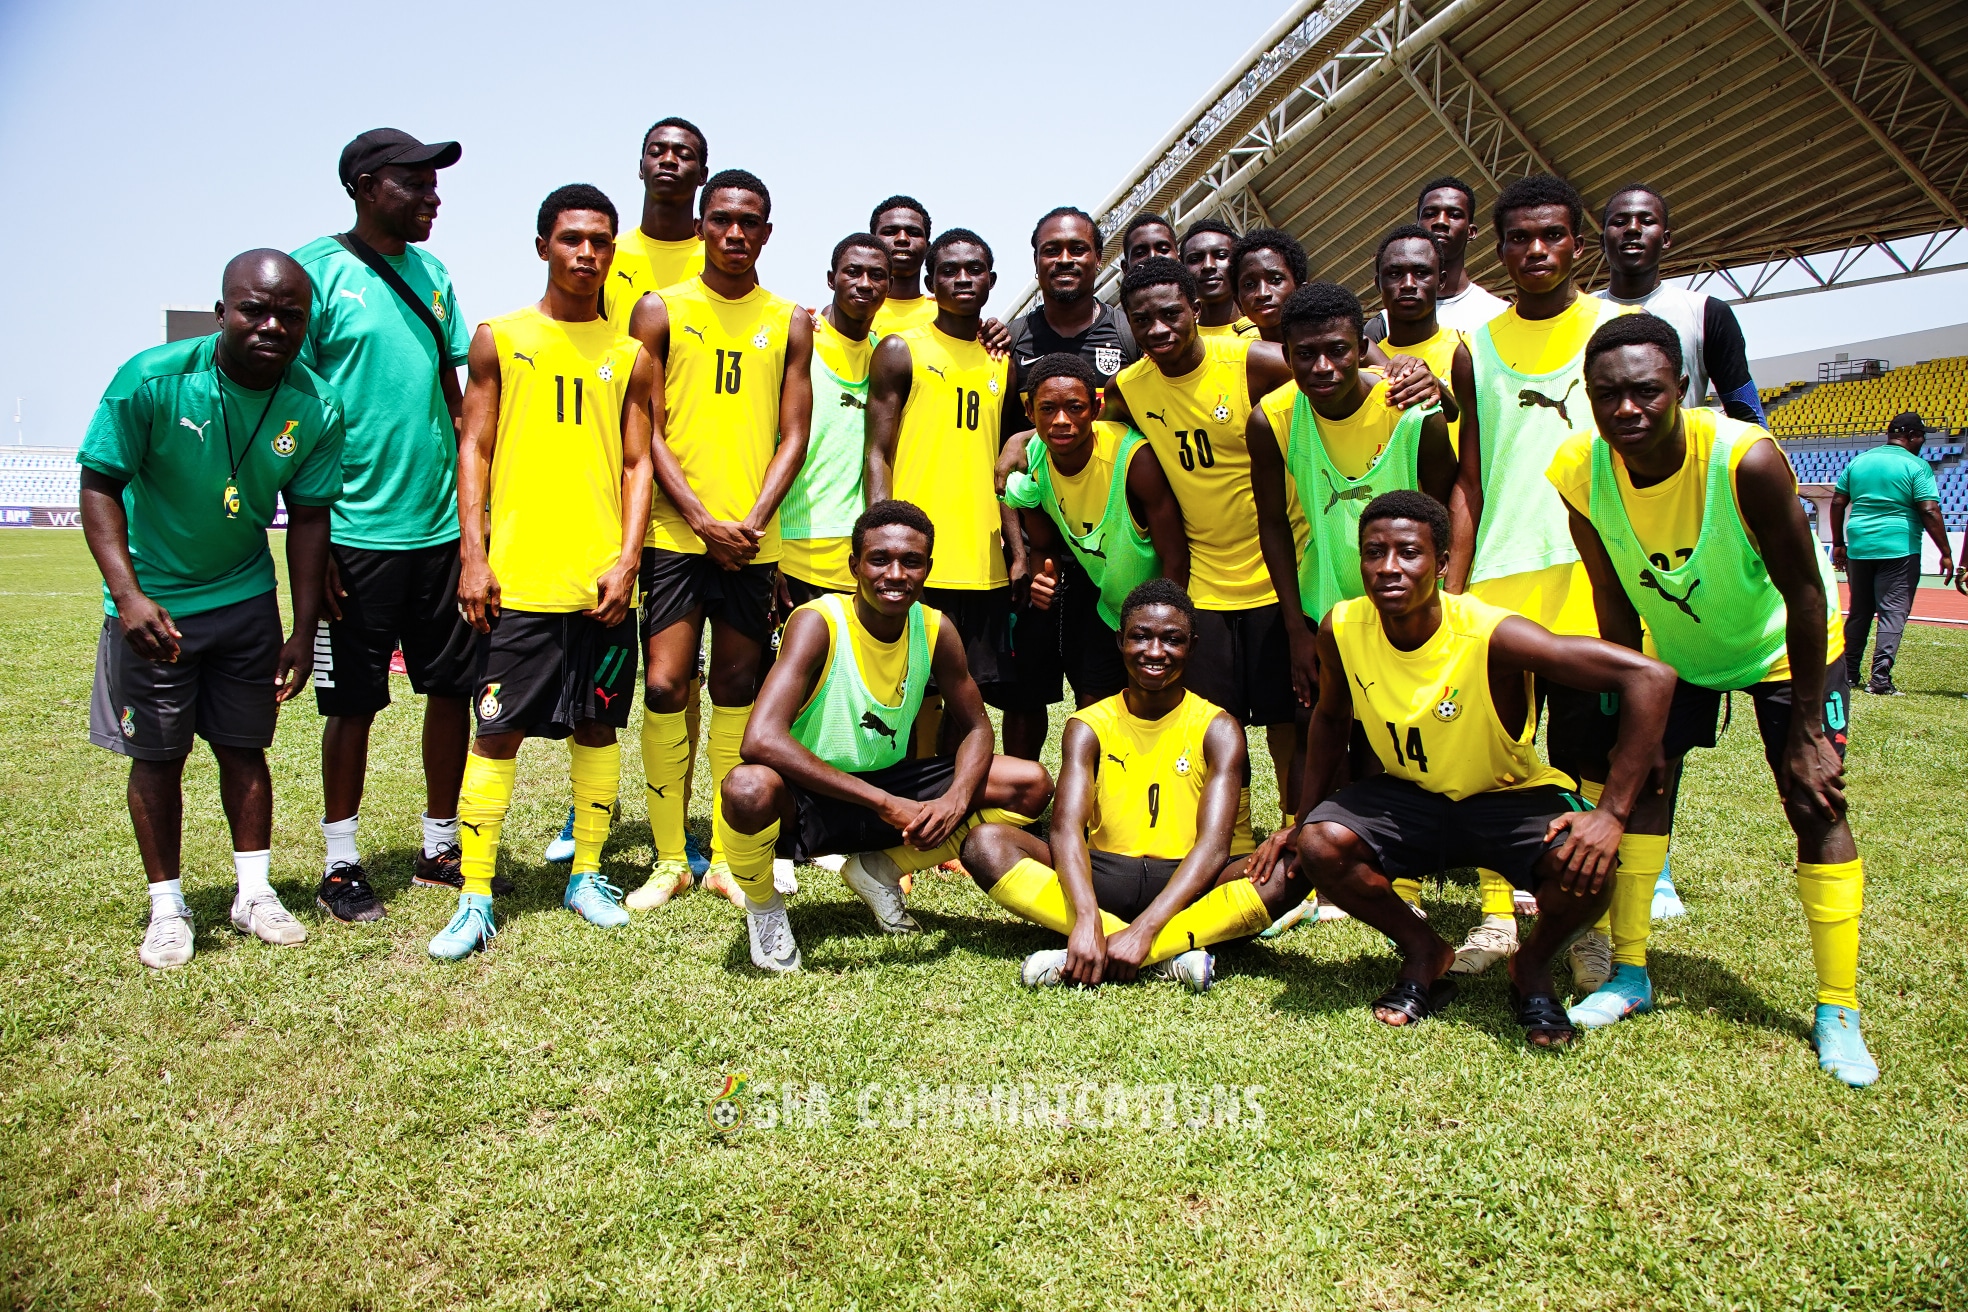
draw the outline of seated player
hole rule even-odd
[[[1487,866],[1537,895],[1537,927],[1509,964],[1515,1016],[1535,1046],[1565,1045],[1576,1033],[1556,997],[1550,962],[1609,902],[1620,839],[1654,762],[1672,694],[1673,672],[1639,653],[1592,638],[1556,636],[1525,618],[1441,588],[1449,564],[1447,511],[1427,494],[1406,490],[1382,494],[1362,514],[1359,535],[1365,595],[1335,605],[1319,632],[1320,692],[1312,713],[1302,825],[1269,841],[1258,865],[1290,843],[1320,895],[1391,938],[1404,958],[1395,984],[1372,1004],[1376,1018],[1395,1027],[1424,1020],[1453,999],[1453,948],[1395,894],[1390,882],[1463,866]],[[1580,689],[1619,695],[1619,735],[1598,809],[1583,801],[1572,779],[1540,760],[1534,745],[1537,723],[1532,678],[1541,675]],[[1385,771],[1334,791],[1333,778],[1357,718]]]
[[[983,824],[964,842],[963,864],[992,899],[1021,917],[1067,935],[1067,947],[1036,952],[1025,961],[1021,978],[1029,986],[1129,981],[1145,970],[1204,992],[1214,978],[1210,944],[1255,934],[1307,895],[1307,883],[1289,858],[1271,863],[1263,880],[1250,877],[1249,761],[1243,731],[1234,717],[1187,689],[1183,678],[1195,639],[1196,613],[1186,593],[1170,579],[1154,579],[1135,588],[1123,603],[1119,646],[1128,681],[1124,690],[1069,717],[1063,736],[1061,775],[1048,844],[1008,824]]]
[[[1121,605],[1136,585],[1163,575],[1186,584],[1189,550],[1180,510],[1156,456],[1143,435],[1123,423],[1098,420],[1101,375],[1081,355],[1059,353],[1042,356],[1029,371],[1029,407],[1040,429],[1025,441],[1028,474],[1012,473],[1003,499],[1020,509],[1025,532],[1036,558],[1031,592],[1035,609],[1061,608],[1063,665],[1080,708],[1119,693],[1126,683],[1117,641]],[[1064,550],[1082,567],[1060,597]]]
[[[1719,705],[1728,691],[1747,690],[1787,818],[1797,837],[1797,883],[1809,927],[1819,985],[1814,1034],[1821,1066],[1849,1085],[1870,1085],[1880,1073],[1861,1036],[1855,976],[1864,873],[1847,819],[1843,767],[1850,691],[1834,582],[1797,497],[1795,474],[1767,431],[1710,409],[1682,405],[1687,366],[1675,325],[1647,313],[1601,325],[1585,348],[1585,379],[1600,442],[1582,432],[1561,446],[1548,474],[1570,509],[1571,529],[1592,582],[1600,632],[1609,639],[1638,650],[1645,635],[1678,676],[1663,749],[1671,782],[1689,748],[1715,746]],[[1571,1012],[1575,1024],[1603,1026],[1652,1006],[1645,954],[1654,881],[1665,854],[1674,793],[1672,785],[1637,812],[1622,857],[1612,923],[1615,970],[1608,982]]]
[[[840,874],[890,934],[918,933],[900,887],[902,876],[954,858],[964,836],[983,819],[1022,826],[1043,811],[1052,790],[1050,778],[1037,762],[992,755],[993,734],[954,623],[920,601],[931,566],[936,531],[926,515],[911,503],[886,499],[870,507],[854,523],[849,556],[858,591],[850,598],[830,593],[796,610],[785,627],[777,660],[764,682],[741,749],[743,763],[729,772],[719,793],[732,873],[745,898],[751,961],[762,970],[778,973],[800,969],[800,953],[771,873],[775,848],[797,861],[824,853],[853,853]],[[954,754],[907,760],[911,727],[932,677],[941,690],[958,746]]]
[[[518,752],[525,737],[569,738],[576,846],[563,904],[597,927],[627,924],[617,889],[601,878],[600,859],[620,781],[619,730],[627,725],[636,664],[633,595],[651,497],[650,405],[657,372],[638,342],[598,315],[599,293],[608,276],[618,215],[611,201],[594,187],[577,183],[552,192],[539,210],[537,250],[548,266],[547,293],[535,304],[479,325],[471,343],[457,486],[461,537],[460,610],[478,633],[477,734],[463,774],[459,813],[463,885],[457,913],[428,946],[432,957],[456,962],[484,945],[495,933],[491,887],[502,827],[514,790]]]

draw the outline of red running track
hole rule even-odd
[[[1910,617],[1912,621],[1941,625],[1968,627],[1968,598],[1955,591],[1953,587],[1923,587],[1917,589],[1913,608]],[[1849,611],[1849,586],[1841,581],[1839,585],[1841,614]]]

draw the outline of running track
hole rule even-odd
[[[1953,587],[1923,587],[1917,589],[1911,616],[1911,621],[1941,625],[1968,627],[1968,598],[1955,591]],[[1849,586],[1841,581],[1839,585],[1841,613],[1849,612]]]

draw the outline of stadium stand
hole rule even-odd
[[[1781,443],[1801,483],[1832,484],[1852,458],[1885,442],[1882,431],[1856,440],[1785,440]],[[1943,434],[1940,440],[1927,443],[1919,453],[1934,469],[1944,520],[1951,534],[1968,528],[1968,463],[1964,463],[1965,446],[1962,441],[1948,441]]]
[[[0,507],[29,507],[71,509],[79,507],[79,471],[74,450],[68,448],[0,447]]]
[[[1783,387],[1761,389],[1773,433],[1780,438],[1835,438],[1881,433],[1894,415],[1910,409],[1922,415],[1931,427],[1959,436],[1968,425],[1968,357],[1952,357],[1886,370],[1880,376],[1810,384],[1792,381]]]

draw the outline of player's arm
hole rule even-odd
[[[878,343],[871,362],[870,387],[865,420],[865,485],[868,505],[893,497],[893,469],[902,412],[911,389],[913,363],[908,344],[897,335],[890,334]]]
[[[1300,796],[1289,820],[1257,846],[1248,867],[1249,878],[1259,886],[1289,869],[1295,861],[1295,841],[1298,828],[1314,808],[1340,787],[1348,766],[1347,754],[1354,720],[1348,676],[1338,652],[1329,615],[1320,625],[1316,636],[1318,663],[1319,695],[1312,710]]]
[[[931,656],[932,676],[944,699],[944,714],[961,736],[955,755],[955,765],[952,783],[941,797],[924,804],[916,820],[902,830],[905,843],[924,851],[944,841],[968,813],[978,806],[993,754],[994,734],[978,689],[968,669],[962,639],[955,624],[945,615],[940,622]]]
[[[1059,562],[1068,550],[1049,515],[1042,509],[1020,508],[1015,512],[1027,543],[1031,565],[1030,601],[1033,608],[1042,611],[1049,610],[1056,595],[1060,569]]]
[[[1790,465],[1772,439],[1758,439],[1736,468],[1736,494],[1742,518],[1786,607],[1786,643],[1794,708],[1807,708],[1791,716],[1788,741],[1777,770],[1779,790],[1787,803],[1811,810],[1824,822],[1834,823],[1845,814],[1843,763],[1824,736],[1817,708],[1822,706],[1827,653],[1829,605],[1819,567],[1819,548],[1809,529]],[[1803,791],[1794,797],[1793,786]]]
[[[1643,789],[1661,765],[1662,743],[1677,676],[1671,668],[1632,649],[1596,638],[1557,636],[1530,620],[1511,614],[1494,629],[1489,645],[1490,684],[1521,678],[1526,671],[1581,691],[1619,694],[1619,731],[1611,753],[1608,777],[1596,810],[1562,815],[1553,820],[1546,836],[1548,842],[1569,829],[1569,837],[1558,853],[1565,862],[1562,886],[1596,894],[1616,868],[1619,842]]]
[[[1132,416],[1131,411],[1121,389],[1117,376],[1104,387],[1103,404],[1099,419],[1124,423],[1139,429]]]
[[[1385,400],[1390,407],[1405,409],[1415,405],[1431,403],[1439,399],[1444,389],[1423,361],[1417,357],[1386,352],[1378,343],[1367,342],[1363,351],[1363,368],[1377,371],[1387,380],[1389,387]]]
[[[1703,348],[1704,366],[1726,413],[1741,421],[1767,427],[1767,421],[1747,359],[1745,338],[1738,321],[1726,302],[1710,296],[1704,304]],[[1705,404],[1705,398],[1690,397],[1687,403],[1698,406]]]
[[[315,640],[324,592],[330,535],[330,507],[289,503],[285,550],[292,608],[292,629],[279,654],[276,672],[276,701],[284,703],[299,694],[307,685],[313,670]]]
[[[1091,814],[1099,766],[1099,738],[1092,728],[1082,721],[1069,718],[1062,733],[1060,769],[1048,841],[1053,865],[1075,922],[1068,936],[1065,977],[1075,984],[1090,985],[1102,982],[1108,967],[1108,949],[1099,906],[1092,886],[1090,860],[1084,838],[1086,824]]]
[[[1281,345],[1258,340],[1251,343],[1246,358],[1246,374],[1247,390],[1253,413],[1257,410],[1260,399],[1293,379]]]
[[[1447,417],[1440,412],[1424,417],[1420,430],[1417,463],[1417,478],[1422,491],[1447,507],[1451,503],[1459,472],[1456,451],[1449,439]],[[1454,546],[1452,534],[1451,549],[1453,554]]]
[[[1286,621],[1292,686],[1299,705],[1310,705],[1318,677],[1314,634],[1303,625],[1292,620],[1302,613],[1296,545],[1286,508],[1285,485],[1287,473],[1281,447],[1267,413],[1260,407],[1252,407],[1247,423],[1247,445],[1250,462],[1250,479],[1257,512],[1259,545],[1271,582]]]
[[[1829,514],[1832,533],[1831,562],[1836,569],[1844,569],[1849,565],[1845,537],[1845,525],[1851,500],[1845,486],[1845,475],[1841,472],[1839,483],[1835,485],[1829,508]]]
[[[810,430],[813,404],[811,372],[812,324],[804,313],[791,313],[780,401],[779,442],[763,476],[760,492],[744,524],[747,530],[762,538],[805,460]]]
[[[1143,441],[1136,445],[1128,470],[1126,488],[1131,510],[1146,528],[1161,564],[1163,575],[1186,589],[1190,571],[1190,548],[1180,506],[1150,443]]]
[[[760,534],[750,532],[742,523],[712,518],[692,487],[667,437],[667,402],[660,407],[652,403],[650,432],[653,481],[694,534],[705,543],[707,553],[723,569],[736,570],[756,556]],[[670,329],[666,304],[657,292],[643,294],[630,317],[629,334],[641,343],[653,366],[652,397],[665,397]]]
[[[598,579],[596,608],[584,613],[606,626],[617,624],[630,612],[652,500],[652,478],[650,393],[656,370],[647,350],[638,351],[625,392],[619,430],[622,436],[622,545],[616,563]]]
[[[1593,590],[1595,612],[1600,635],[1607,640],[1634,651],[1643,650],[1642,626],[1636,609],[1621,583],[1603,540],[1590,520],[1567,502],[1571,536],[1579,552]]]
[[[1459,348],[1452,366],[1451,388],[1460,411],[1458,475],[1449,503],[1451,531],[1450,563],[1443,587],[1452,594],[1465,591],[1471,574],[1475,541],[1484,509],[1482,491],[1481,438],[1473,375],[1473,361],[1466,348]]]
[[[141,591],[129,551],[127,514],[122,497],[127,483],[100,470],[85,466],[80,472],[80,510],[85,539],[116,609],[124,640],[144,659],[167,663],[177,660],[180,634],[167,610]]]
[[[468,381],[464,399],[464,428],[458,452],[457,485],[461,569],[457,600],[463,616],[478,632],[487,632],[500,607],[500,586],[487,559],[484,517],[488,501],[489,471],[495,448],[501,397],[501,372],[492,327],[482,324],[475,330],[468,357]]]
[[[1938,501],[1938,488],[1932,473],[1924,466],[1916,473],[1913,494],[1916,510],[1927,533],[1936,546],[1939,559],[1939,571],[1942,583],[1947,583],[1954,574],[1954,563]]]
[[[1004,438],[994,469],[994,481],[996,493],[1002,499],[1012,474],[1029,474],[1029,461],[1027,457],[1027,442],[1036,435],[1035,430],[1028,426]]]

